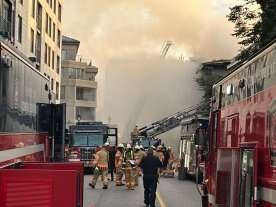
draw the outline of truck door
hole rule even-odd
[[[13,169],[0,169],[0,207],[21,206],[29,206],[52,207],[82,207],[83,171],[83,163],[73,163],[75,164],[67,163],[22,163]]]
[[[242,147],[241,151],[240,170],[240,207],[256,207],[258,198],[257,193],[257,149],[243,149]]]
[[[50,140],[51,150],[51,157],[52,161],[64,161],[64,151],[65,139],[66,117],[66,105],[64,104],[50,104],[38,103],[37,106],[37,130],[40,132],[47,132],[49,136]]]

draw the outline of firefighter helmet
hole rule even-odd
[[[124,146],[121,142],[118,146],[118,148],[124,148]]]

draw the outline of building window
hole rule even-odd
[[[56,6],[57,6],[56,2],[57,4],[56,0],[54,0],[54,6],[53,4],[54,8],[53,8],[55,15],[56,13]]]
[[[48,65],[50,68],[51,64],[51,49],[52,48],[48,47]]]
[[[76,87],[76,100],[87,101],[95,101],[96,99],[96,89],[94,88],[80,87]]]
[[[51,79],[51,91],[55,90],[54,89],[54,81],[52,77]]]
[[[55,33],[56,29],[56,26],[54,22],[53,23],[53,33],[52,37],[54,42],[55,42],[55,38],[56,32]]]
[[[45,19],[46,17],[45,24],[45,31],[48,35],[49,20],[48,22],[49,17],[47,13],[46,12],[46,16]]]
[[[76,117],[80,116],[81,118],[81,120],[90,121],[94,121],[95,119],[95,108],[91,107],[76,107]]]
[[[31,36],[31,42],[30,49],[31,53],[34,53],[34,31],[31,27],[31,32],[30,30]]]
[[[50,33],[48,33],[51,38],[52,32],[52,20],[49,16],[49,31],[48,32]]]
[[[61,23],[61,19],[62,13],[61,15],[62,9],[62,7],[60,3],[58,5],[58,18]]]
[[[35,18],[35,10],[36,4],[36,0],[32,0],[32,17]]]
[[[37,13],[36,19],[37,25],[37,29],[41,31],[42,29],[42,6],[38,1],[37,4],[37,9],[36,13]]]
[[[56,100],[60,99],[59,98],[59,82],[56,82]]]
[[[20,4],[23,5],[23,0],[20,0]]]
[[[60,97],[61,99],[65,99],[65,92],[66,94],[65,90],[65,86],[61,86],[61,87],[60,91],[61,89],[60,93]]]
[[[61,73],[60,72],[60,56],[57,55],[57,63],[55,64],[57,64],[56,68],[57,70],[57,74]]]
[[[57,43],[57,44],[60,49],[61,43],[61,32],[62,31],[58,30]]]
[[[44,63],[47,64],[48,58],[48,47],[46,43],[45,44],[45,48],[44,59]]]
[[[22,18],[19,14],[18,16],[18,42],[21,43],[22,43]]]
[[[52,68],[54,71],[55,67],[55,54],[53,50],[52,52]]]
[[[41,33],[39,32],[37,32],[36,37],[36,41],[35,45],[36,49],[35,54],[36,52],[37,62],[40,63],[41,63]]]

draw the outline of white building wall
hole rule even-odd
[[[55,94],[60,94],[61,78],[61,55],[62,21],[59,21],[58,14],[59,8],[58,10],[59,4],[63,6],[63,0],[50,0],[48,4],[47,0],[23,0],[23,5],[17,0],[16,3],[16,12],[15,16],[16,20],[15,31],[15,46],[23,53],[28,57],[35,57],[36,45],[36,39],[37,33],[41,33],[41,52],[40,71],[44,74],[51,80],[53,80],[53,88],[52,92]],[[38,2],[42,7],[42,26],[41,31],[38,31],[37,26],[37,22],[36,15],[37,17]],[[22,43],[18,42],[18,14],[22,17],[23,22],[22,29]],[[45,64],[45,43],[51,49],[50,56],[46,59],[50,59],[50,66],[47,64]],[[46,22],[47,13],[50,19],[51,17],[51,34],[46,33]],[[31,28],[34,32],[34,52],[31,52]],[[33,2],[35,2],[35,17],[33,17]],[[58,44],[58,31],[60,31],[60,47]],[[53,99],[55,103],[59,103],[60,95],[58,100],[54,97]],[[56,12],[54,12],[54,2],[56,2]],[[59,55],[59,65],[56,63]],[[56,83],[59,83],[59,88],[56,88]],[[52,61],[53,55],[54,51],[54,62]],[[48,18],[48,29],[50,27]],[[50,6],[50,2],[52,2],[52,7]],[[50,86],[51,89],[51,83]]]

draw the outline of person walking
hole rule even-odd
[[[132,148],[130,144],[127,144],[127,145],[124,157],[124,165],[123,169],[125,173],[126,189],[129,190],[134,190],[135,184],[135,179],[136,169],[134,160],[134,156]]]
[[[158,157],[154,156],[154,152],[152,148],[149,148],[147,154],[148,155],[144,157],[139,165],[141,168],[143,172],[144,193],[144,202],[147,207],[155,207],[156,193],[157,185],[159,176],[158,173],[158,169],[162,167],[162,163],[159,159]]]
[[[122,183],[123,171],[122,167],[123,161],[123,154],[124,146],[123,144],[119,144],[115,155],[115,160],[116,176],[116,186],[120,186],[125,185]]]
[[[109,155],[107,149],[109,145],[109,143],[105,143],[103,147],[96,153],[94,162],[93,163],[94,167],[95,165],[94,176],[92,177],[92,181],[88,184],[93,188],[95,188],[98,178],[101,174],[101,178],[103,183],[103,189],[107,189],[108,187],[108,177],[107,179],[108,173],[108,167]]]
[[[173,169],[173,165],[175,160],[174,154],[171,147],[168,147],[169,158],[168,165],[168,169],[171,170]]]
[[[111,181],[114,181],[114,177],[115,165],[115,153],[116,155],[115,147],[109,147],[109,152],[108,150],[109,154],[109,160],[108,162],[109,172],[111,176]]]

